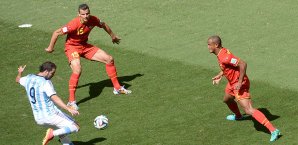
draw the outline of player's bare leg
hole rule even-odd
[[[253,112],[257,110],[256,109],[252,107],[252,103],[251,99],[242,99],[238,101],[238,102],[245,112],[245,113],[249,115],[253,115]]]
[[[226,103],[229,108],[234,114],[232,115],[228,115],[226,119],[229,120],[238,120],[242,119],[242,115],[239,110],[238,106],[234,99],[235,99],[235,97],[229,94],[225,93],[224,97],[223,102]]]
[[[114,91],[113,92],[115,95],[120,94],[129,94],[133,91],[125,89],[124,86],[120,86],[117,76],[117,73],[116,68],[114,64],[114,60],[113,57],[108,54],[104,51],[100,49],[94,54],[94,56],[90,59],[93,60],[98,61],[106,64],[106,71],[111,80],[114,87]]]
[[[277,140],[279,135],[280,135],[280,131],[274,127],[271,123],[262,112],[254,108],[253,108],[251,99],[242,99],[238,101],[240,105],[241,105],[244,110],[246,114],[251,115],[252,115],[253,118],[263,125],[271,132],[271,136],[270,141],[274,141]]]
[[[81,72],[81,67],[80,60],[79,58],[75,58],[77,59],[73,59],[70,63],[70,66],[72,70],[72,74],[69,81],[69,101],[67,105],[72,107],[77,110],[79,109],[77,105],[76,104],[76,98],[75,94],[79,79]]]

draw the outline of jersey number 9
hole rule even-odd
[[[35,90],[33,86],[32,88],[31,86],[29,94],[31,98],[31,103],[35,104],[36,102],[35,94]]]

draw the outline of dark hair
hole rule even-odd
[[[214,36],[209,37],[208,41],[210,38],[214,44],[215,43],[219,45],[221,47],[222,46],[222,42],[220,37],[218,35],[214,35]]]
[[[49,61],[45,62],[41,65],[40,65],[39,70],[40,72],[49,71],[53,71],[51,70],[56,69],[56,65],[52,62]]]
[[[78,11],[79,13],[80,11],[81,10],[85,10],[89,9],[89,6],[86,4],[81,4],[80,6],[79,4]]]

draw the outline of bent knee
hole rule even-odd
[[[76,132],[80,131],[80,126],[78,125],[76,125],[76,129],[77,127]]]
[[[71,128],[72,128],[72,132],[78,132],[80,130],[80,126],[76,123],[74,123]]]
[[[81,74],[81,69],[73,69],[72,72],[79,75]]]
[[[77,66],[71,66],[72,72],[78,74],[82,73],[81,72],[81,66],[79,65],[75,65]]]
[[[109,56],[106,61],[106,64],[110,64],[114,63],[114,60],[112,56]]]

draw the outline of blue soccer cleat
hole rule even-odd
[[[276,141],[278,138],[280,134],[280,131],[277,129],[275,129],[272,133],[271,131],[271,135],[270,142]]]
[[[225,118],[228,120],[233,121],[242,120],[246,118],[247,117],[242,115],[240,118],[237,118],[235,114],[231,114],[233,115],[229,115]]]

